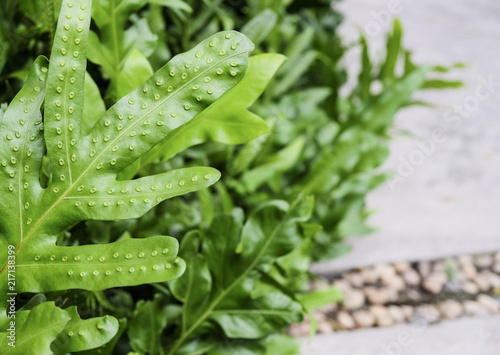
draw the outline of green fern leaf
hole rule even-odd
[[[65,247],[56,245],[57,237],[76,223],[87,219],[114,220],[140,217],[163,200],[207,187],[219,180],[220,172],[210,167],[196,167],[175,170],[130,181],[117,181],[117,174],[151,149],[170,132],[191,120],[240,81],[248,65],[248,53],[253,50],[253,44],[244,36],[236,32],[223,32],[213,35],[190,51],[175,57],[135,91],[124,97],[99,118],[90,133],[84,135],[81,122],[84,108],[84,89],[91,8],[91,0],[65,0],[62,5],[49,64],[46,58],[40,57],[35,61],[26,83],[5,112],[0,124],[0,246],[5,252],[9,246],[15,252],[8,257],[7,252],[0,254],[0,293],[7,295],[9,264],[15,260],[15,285],[10,292],[43,292],[73,289],[100,290],[112,287],[165,281],[178,277],[185,269],[185,262],[177,257],[178,244],[176,239],[164,236],[126,240],[110,244]],[[41,162],[45,155],[49,159],[52,175],[46,188],[40,184]]]

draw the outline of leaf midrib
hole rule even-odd
[[[289,207],[287,212],[282,219],[276,226],[270,236],[266,241],[263,247],[257,256],[247,269],[234,281],[214,300],[203,314],[199,318],[188,330],[187,332],[183,333],[179,339],[174,345],[167,355],[174,355],[176,351],[195,329],[205,321],[214,311],[214,309],[217,305],[226,295],[246,277],[251,270],[253,270],[262,257],[277,234],[296,206],[302,199],[302,195],[299,195]]]
[[[49,208],[46,211],[36,222],[28,233],[24,239],[21,234],[21,242],[16,251],[16,256],[29,238],[37,229],[42,223],[45,218],[65,199],[68,194],[75,186],[86,174],[89,170],[107,151],[113,144],[130,130],[142,121],[146,117],[166,102],[182,91],[186,87],[203,76],[207,72],[211,70],[225,61],[252,51],[252,48],[229,56],[219,61],[208,67],[183,85],[181,86],[169,96],[155,106],[147,113],[140,117],[135,123],[131,125],[114,139],[113,141],[109,142],[107,147],[103,149],[101,153],[96,157],[73,183],[69,185],[65,191],[53,205]],[[5,272],[7,263],[6,262],[0,271],[0,276]],[[90,138],[90,135],[86,136]]]
[[[65,324],[69,322],[69,320],[64,320],[52,324],[54,325],[46,327],[48,326],[43,327],[40,331],[32,333],[29,336],[25,337],[18,341],[16,346],[19,347],[19,343],[25,343],[29,341],[32,338],[39,335],[40,334],[48,331],[57,326],[57,327],[61,325],[61,324]],[[4,353],[7,351],[11,349],[9,348],[6,349],[1,351],[0,350],[0,354]]]

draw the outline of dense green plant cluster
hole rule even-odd
[[[386,158],[388,131],[396,112],[410,103],[411,94],[421,88],[457,85],[428,76],[445,68],[417,67],[411,60],[410,53],[401,48],[401,28],[397,21],[388,39],[385,59],[380,63],[369,58],[366,40],[361,37],[361,71],[355,88],[346,97],[338,94],[347,77],[340,61],[346,49],[335,32],[342,19],[327,1],[253,0],[242,1],[116,0],[33,0],[19,3],[9,0],[2,4],[0,67],[4,79],[1,100],[12,102],[0,111],[1,295],[16,292],[16,348],[1,342],[0,353],[13,354],[237,354],[298,354],[298,344],[280,333],[316,308],[339,299],[338,291],[331,289],[310,293],[305,290],[310,262],[342,253],[344,237],[367,232],[364,196],[387,178],[375,171]],[[0,336],[7,340],[11,320],[1,303]],[[18,93],[16,77],[26,79]],[[19,44],[12,38],[23,35],[28,40]],[[15,261],[15,281],[9,268]]]

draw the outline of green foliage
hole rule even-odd
[[[388,155],[387,141],[395,113],[412,103],[411,96],[418,89],[459,87],[461,82],[444,77],[450,68],[416,65],[402,45],[402,27],[396,20],[382,59],[370,57],[367,39],[359,38],[361,68],[355,87],[346,94],[339,94],[348,77],[340,61],[347,49],[335,32],[343,17],[326,1],[271,1],[247,0],[242,2],[179,0],[93,0],[71,0],[31,0],[18,7],[9,0],[2,4],[0,63],[7,86],[0,98],[13,102],[0,110],[0,207],[0,247],[16,256],[16,290],[21,308],[16,314],[17,348],[0,348],[0,354],[150,354],[154,355],[299,354],[299,343],[281,334],[292,323],[326,304],[342,300],[338,289],[307,292],[310,263],[345,252],[344,238],[369,232],[365,196],[388,177],[376,171]],[[0,291],[6,294],[8,255],[1,254]],[[30,44],[16,47],[12,37],[18,34],[31,34]],[[0,327],[7,330],[9,322],[2,309]],[[45,17],[38,15],[40,8],[55,12]],[[255,42],[257,55],[247,58]],[[14,98],[18,82],[27,80]],[[62,7],[56,29],[54,18]],[[50,63],[41,55],[50,53]],[[217,182],[214,189],[203,189]]]
[[[161,350],[160,346],[161,342],[160,337],[164,328],[166,327],[168,314],[168,306],[161,294],[156,294],[154,301],[144,301],[142,300],[137,303],[134,315],[128,327],[128,332],[132,347],[137,353],[159,354]],[[143,326],[147,323],[148,327]]]
[[[15,347],[2,346],[0,353],[11,354],[65,354],[69,352],[77,352],[102,346],[110,341],[116,334],[118,330],[118,321],[111,316],[98,317],[86,320],[81,319],[75,307],[64,309],[59,308],[52,302],[44,302],[37,305],[30,310],[23,310],[17,313],[15,318],[17,342]],[[9,320],[5,320],[2,325],[2,329],[9,329]],[[2,337],[7,338],[8,332],[0,333]]]
[[[2,192],[1,249],[14,251],[9,259],[6,252],[0,257],[2,293],[6,295],[8,260],[16,259],[16,292],[43,292],[73,289],[100,290],[107,288],[165,281],[180,276],[185,270],[184,261],[176,257],[178,242],[174,238],[162,236],[140,239],[126,239],[110,244],[75,246],[55,246],[57,238],[74,224],[87,219],[113,220],[139,217],[164,200],[209,186],[219,179],[220,173],[213,168],[195,167],[175,170],[131,181],[116,181],[117,173],[150,149],[172,131],[186,123],[238,83],[246,71],[248,53],[253,49],[253,44],[237,32],[223,32],[210,37],[190,51],[174,58],[137,89],[124,97],[98,119],[88,134],[83,133],[81,123],[84,107],[84,83],[91,7],[89,1],[64,1],[56,31],[50,63],[42,56],[36,60],[23,87],[3,115],[0,127],[3,137],[0,149],[2,164],[0,188]],[[61,353],[85,350],[99,346],[108,341],[117,332],[118,322],[113,318],[80,320],[76,309],[63,310],[50,305],[54,324],[46,334],[46,346],[53,342],[53,351]],[[49,307],[43,304],[34,308],[26,318],[31,321],[18,331],[22,336],[42,326],[39,309]],[[48,348],[34,348],[34,343],[27,341],[14,350],[34,354],[48,354]],[[66,343],[63,335],[55,337],[64,327],[68,335],[78,328],[89,336]],[[44,152],[47,156],[49,179],[45,188],[40,183],[40,171]],[[43,105],[43,121],[40,109]]]
[[[206,345],[195,337],[203,328],[204,340],[216,345],[221,338],[236,339],[257,339],[265,337],[300,319],[303,311],[302,306],[276,285],[275,281],[262,276],[261,272],[265,272],[280,256],[287,254],[301,244],[304,238],[298,223],[306,221],[311,214],[314,202],[311,198],[297,200],[291,205],[283,201],[275,201],[264,205],[253,213],[243,225],[243,211],[236,209],[230,214],[217,214],[207,231],[192,231],[183,240],[180,254],[188,264],[187,272],[181,278],[171,281],[171,289],[174,296],[183,303],[182,312],[177,340],[168,349],[168,354],[173,354],[183,345],[195,352],[196,344]]]
[[[10,348],[4,341],[0,349],[0,353],[11,354],[51,354],[51,344],[58,334],[64,330],[67,323],[71,320],[71,316],[65,311],[55,306],[53,302],[45,302],[29,311],[19,312],[16,316],[17,320],[16,325],[16,335],[18,339],[16,343],[16,347]],[[5,340],[7,332],[0,333]],[[31,335],[36,334],[36,337]],[[6,329],[4,326],[2,329]]]
[[[21,86],[21,81],[26,79],[28,69],[37,55],[41,54],[50,47],[47,42],[55,28],[55,24],[60,6],[61,0],[28,0],[24,1],[10,0],[0,1],[0,16],[2,20],[0,26],[0,102],[10,101]]]
[[[146,4],[147,0],[120,0],[116,1],[102,0],[94,0],[93,5],[92,16],[99,31],[100,36],[93,31],[90,32],[90,39],[89,60],[100,65],[104,75],[111,80],[106,96],[113,101],[121,97],[121,93],[130,87],[123,88],[119,86],[124,79],[119,77],[121,72],[134,65],[136,70],[147,72],[150,67],[148,62],[140,61],[140,53],[147,57],[153,53],[157,37],[150,31],[146,19],[139,19],[131,26],[125,30],[125,26],[131,15],[139,10]],[[149,78],[148,74],[145,79]]]
[[[237,85],[204,111],[188,123],[172,131],[159,143],[147,153],[121,173],[121,177],[132,177],[138,173],[147,165],[151,163],[166,161],[189,147],[208,141],[215,141],[227,144],[238,144],[245,143],[267,132],[269,127],[260,117],[247,110],[259,97],[285,58],[276,54],[262,54],[250,58],[249,65],[244,77]]]
[[[66,325],[63,331],[57,335],[56,339],[51,344],[51,350],[56,354],[65,354],[69,352],[77,352],[97,348],[109,342],[117,333],[119,325],[117,319],[111,316],[98,317],[86,320],[82,320],[77,312],[76,306],[66,309],[71,319]]]
[[[151,148],[167,134],[192,118],[234,85],[246,66],[246,53],[253,48],[246,39],[236,33],[223,33],[213,36],[189,52],[177,57],[155,74],[140,88],[123,98],[99,119],[89,135],[82,136],[79,124],[83,109],[82,100],[85,75],[85,60],[90,9],[80,6],[73,5],[63,12],[57,30],[49,70],[43,57],[37,60],[25,85],[4,114],[1,130],[6,135],[2,146],[4,161],[2,190],[6,195],[2,203],[5,210],[0,222],[5,237],[2,241],[3,246],[14,245],[18,262],[17,272],[21,280],[17,286],[18,292],[41,292],[76,288],[99,289],[126,284],[128,278],[131,284],[160,281],[178,276],[183,270],[183,263],[176,258],[173,264],[161,264],[161,269],[141,273],[147,263],[154,263],[156,253],[162,253],[174,261],[176,250],[176,240],[157,236],[157,240],[124,240],[112,246],[57,247],[53,245],[58,234],[81,220],[90,219],[121,219],[139,217],[163,200],[208,186],[219,178],[219,173],[212,168],[190,168],[173,170],[162,174],[131,181],[115,181],[117,173]],[[53,176],[45,190],[40,186],[38,175],[44,147],[44,139]],[[104,270],[116,264],[116,259],[126,258],[122,267],[127,267],[128,272]],[[45,94],[43,127],[39,109]],[[229,68],[220,76],[216,71],[219,66]],[[93,261],[93,254],[100,263],[87,265],[84,260]],[[129,253],[133,250],[141,250],[139,258]],[[191,64],[194,68],[190,74],[185,73]],[[193,98],[193,90],[201,93]],[[6,254],[1,265],[6,265]],[[5,280],[6,272],[0,276]]]

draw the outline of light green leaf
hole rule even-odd
[[[111,316],[107,316],[82,320],[79,315],[75,307],[65,309],[72,318],[66,325],[64,329],[51,344],[51,348],[54,353],[63,355],[69,352],[78,352],[96,348],[105,344],[115,336],[119,327],[117,319]]]
[[[304,307],[308,312],[312,312],[324,306],[341,301],[343,298],[343,294],[341,290],[335,287],[330,287],[328,288],[309,292],[300,296],[299,299]]]
[[[153,70],[147,58],[140,52],[136,49],[133,49],[129,54],[124,61],[122,70],[120,72],[117,81],[117,97],[122,97],[134,90],[137,87],[143,83],[153,74]]]
[[[240,297],[235,297],[236,293],[232,293],[232,303],[239,302],[238,306],[233,306],[223,303],[216,308],[212,312],[209,319],[218,324],[229,338],[234,338],[257,339],[270,334],[278,330],[291,323],[296,322],[301,320],[302,307],[285,294],[278,292],[265,295],[254,299],[240,295]]]
[[[15,339],[15,347],[12,347],[7,344],[7,332],[0,333],[0,336],[3,340],[0,346],[0,354],[19,355],[52,355],[53,353],[50,348],[51,343],[64,328],[71,317],[67,312],[55,306],[54,302],[45,302],[35,307],[29,311],[24,311],[27,316],[22,323],[18,321],[16,324]]]
[[[167,347],[169,355],[174,354],[185,342],[194,338],[200,328],[205,329],[215,322],[226,337],[252,339],[261,338],[283,328],[288,323],[301,320],[302,306],[285,294],[271,287],[272,292],[253,293],[257,270],[264,270],[282,256],[287,254],[302,243],[303,239],[298,223],[306,221],[312,213],[313,198],[296,199],[291,206],[283,201],[276,201],[266,204],[251,215],[246,223],[242,225],[243,217],[242,212],[236,208],[231,215],[217,215],[202,241],[202,252],[211,280],[211,286],[205,282],[207,276],[200,277],[199,273],[187,274],[174,282],[174,290],[180,282],[188,283],[182,289],[197,289],[197,285],[208,285],[209,293],[203,287],[200,291],[188,295],[184,293],[179,297],[179,291],[174,291],[175,296],[184,302],[182,333],[174,345]],[[186,254],[181,254],[190,264],[190,259],[200,257],[194,253],[199,249],[198,243],[189,242],[188,249],[192,251],[191,257]],[[214,328],[210,333],[216,335],[219,329]]]
[[[264,163],[250,170],[244,172],[241,178],[241,184],[247,191],[251,192],[255,191],[258,187],[267,182],[279,173],[285,172],[286,171],[295,165],[301,154],[305,143],[305,138],[301,136],[292,142],[286,147],[266,159]]]
[[[131,52],[135,49],[142,53],[146,58],[154,52],[156,46],[157,36],[151,32],[146,19],[142,18],[138,20],[134,20],[131,26],[126,27],[127,22],[132,15],[147,4],[147,0],[94,0],[93,7],[92,16],[99,30],[99,36],[92,31],[90,37],[89,60],[97,64],[101,65],[104,76],[110,79],[110,84],[106,93],[106,98],[110,103],[114,103],[117,99],[121,97],[118,93],[120,89],[118,80],[126,59]],[[131,86],[126,89],[133,89]]]
[[[357,90],[362,100],[368,101],[370,97],[370,90],[372,82],[372,64],[369,55],[369,51],[367,42],[365,38],[361,37],[360,43],[362,48],[361,59],[362,67],[358,77],[358,86]]]
[[[102,98],[98,87],[88,72],[85,74],[84,97],[84,104],[82,120],[82,130],[85,134],[89,133],[99,118],[105,113],[106,109],[105,104]]]
[[[464,83],[462,81],[444,80],[435,79],[431,79],[424,82],[423,86],[422,84],[422,89],[435,89],[454,88],[459,88],[464,87]]]
[[[57,19],[57,15],[61,7],[61,0],[25,0],[19,2],[19,6],[24,15],[30,19],[33,23],[39,27],[41,31],[52,31],[52,27],[54,26]]]
[[[257,46],[266,39],[275,26],[277,21],[277,16],[275,12],[270,9],[266,9],[254,17],[241,28],[241,32],[244,34]]]
[[[318,54],[315,51],[310,49],[314,34],[314,30],[311,26],[307,26],[299,35],[295,37],[287,48],[284,54],[289,59],[285,65],[281,69],[278,74],[278,79],[276,84],[273,88],[273,97],[280,97],[293,86],[296,85],[299,80],[305,73],[316,59]]]
[[[153,301],[147,301],[141,300],[137,302],[135,311],[132,319],[129,324],[128,332],[132,347],[136,352],[153,355],[161,354],[161,342],[160,337],[163,330],[167,324],[167,319],[168,305],[162,294],[156,294],[156,295]]]
[[[395,19],[392,32],[388,37],[386,45],[386,59],[381,69],[380,74],[380,78],[384,83],[389,84],[394,80],[395,76],[395,71],[401,48],[402,29],[400,21]]]
[[[110,341],[96,349],[93,349],[85,351],[79,352],[78,355],[94,355],[97,353],[100,355],[109,355],[113,354],[116,345],[121,336],[127,328],[127,318],[123,318],[118,320],[119,324],[119,328],[116,334]]]
[[[102,290],[106,288],[166,281],[179,276],[184,271],[185,262],[176,257],[178,244],[175,238],[162,236],[140,239],[127,239],[112,244],[73,246],[56,246],[56,240],[71,226],[88,219],[114,220],[140,217],[165,199],[209,186],[219,179],[220,173],[213,168],[197,167],[175,170],[131,181],[116,181],[119,171],[134,161],[162,140],[168,133],[189,121],[238,83],[243,77],[253,45],[247,38],[236,32],[224,32],[213,35],[190,51],[175,57],[140,87],[111,107],[97,122],[88,135],[82,133],[86,63],[90,18],[90,0],[64,0],[48,69],[46,59],[41,57],[36,60],[24,86],[7,109],[0,124],[1,139],[0,144],[0,206],[3,212],[0,216],[0,246],[6,251],[9,244],[16,259],[16,292],[41,292],[71,289]],[[9,260],[7,252],[0,255],[0,291],[6,293]],[[41,163],[46,153],[52,174],[45,188],[40,183]],[[224,68],[225,72],[219,76],[217,68]],[[42,101],[44,116],[42,120],[41,109]]]
[[[189,4],[182,0],[149,0],[149,3],[153,4],[158,5],[164,6],[172,9],[177,10],[183,11],[187,13],[192,13],[193,11],[192,7]]]
[[[179,276],[185,271],[185,264],[183,260],[176,257],[178,249],[178,242],[175,238],[161,236],[142,239],[134,239],[122,240],[114,243],[73,247],[53,246],[47,245],[42,249],[23,253],[17,259],[16,271],[17,275],[16,290],[20,292],[35,292],[54,291],[78,288],[97,291],[113,287],[135,285],[165,281]]]
[[[370,105],[371,106],[361,113],[361,121],[364,125],[364,129],[372,131],[376,133],[384,132],[388,128],[396,113],[405,103],[409,101],[413,93],[424,84],[429,68],[427,67],[422,67],[414,70],[409,74],[398,81],[383,91],[381,95],[376,98]]]
[[[113,24],[118,28],[123,28],[129,16],[143,7],[147,2],[147,0],[94,0],[92,4],[92,17],[100,29],[103,29],[106,25]]]
[[[285,59],[281,54],[262,54],[250,58],[249,65],[244,77],[237,85],[204,111],[188,123],[169,133],[166,138],[143,157],[139,163],[125,170],[120,176],[131,177],[144,166],[157,160],[165,161],[182,151],[194,145],[212,140],[227,144],[241,144],[252,140],[268,131],[268,127],[262,119],[251,112],[247,110],[260,96],[278,69]]]

